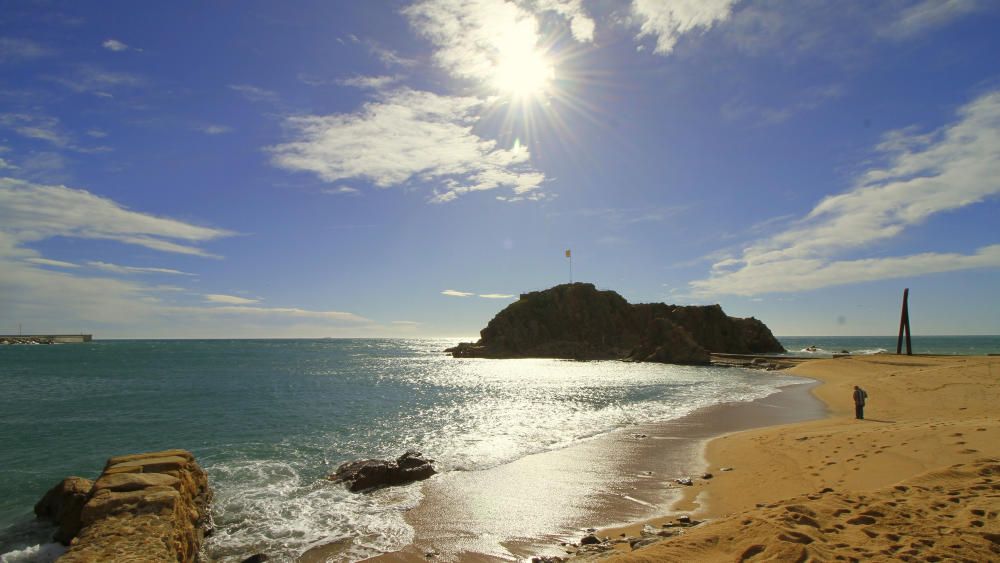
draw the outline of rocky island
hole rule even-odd
[[[631,304],[614,291],[598,289],[591,283],[569,283],[538,291],[521,294],[519,299],[498,313],[480,333],[481,338],[475,343],[462,343],[445,351],[457,357],[500,358],[524,358],[533,357],[587,360],[618,359],[629,361],[687,364],[709,364],[711,352],[741,354],[782,353],[784,349],[764,323],[754,318],[737,318],[726,316],[720,305],[702,306],[680,306],[661,303]]]

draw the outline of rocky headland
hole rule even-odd
[[[212,495],[206,474],[187,450],[167,450],[109,458],[99,478],[95,482],[79,477],[68,477],[49,490],[34,508],[37,517],[51,521],[58,527],[53,539],[70,547],[57,561],[61,563],[93,563],[111,561],[180,562],[196,562],[209,520],[209,505]]]
[[[497,314],[480,333],[481,338],[475,343],[462,343],[446,351],[456,357],[505,358],[541,357],[586,360],[617,359],[630,361],[687,364],[710,364],[710,352],[740,354],[781,353],[784,349],[764,323],[754,318],[736,318],[727,316],[719,305],[703,306],[680,306],[661,303],[631,304],[614,291],[597,289],[590,283],[572,283],[559,285],[546,290],[521,294],[519,299]]]

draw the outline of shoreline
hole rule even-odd
[[[881,355],[812,361],[790,370],[792,374],[809,375],[821,382],[811,392],[828,407],[828,416],[815,420],[728,434],[708,442],[704,453],[709,469],[730,465],[736,470],[717,474],[705,491],[688,490],[671,508],[707,522],[671,539],[652,538],[651,544],[632,551],[627,541],[604,546],[606,553],[580,556],[610,558],[616,561],[686,560],[701,561],[763,559],[779,560],[848,558],[918,560],[982,560],[1000,557],[1000,484],[993,481],[1000,473],[1000,422],[995,415],[995,405],[1000,396],[1000,358],[989,356],[903,356]],[[598,532],[598,536],[651,536],[671,521],[670,517],[644,520]],[[851,389],[856,382],[870,393],[865,421],[854,420]]]
[[[577,542],[595,522],[606,527],[662,515],[665,507],[680,499],[683,487],[672,482],[677,477],[695,477],[694,489],[701,487],[704,444],[714,437],[746,429],[811,419],[824,414],[825,407],[809,391],[819,383],[807,379],[802,382],[795,382],[766,397],[752,401],[719,404],[699,409],[678,419],[623,428],[582,441],[566,448],[535,454],[498,467],[478,471],[446,473],[422,484],[423,501],[404,516],[414,531],[414,540],[404,549],[374,557],[370,561],[426,561],[430,552],[438,560],[506,560],[540,555],[555,556],[567,554],[559,544]],[[320,561],[337,549],[321,546],[299,559],[306,562]]]

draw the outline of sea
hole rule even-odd
[[[352,549],[343,557],[354,560],[403,548],[414,536],[402,515],[421,500],[419,484],[394,489],[392,494],[353,494],[325,479],[342,462],[363,458],[393,458],[412,448],[434,459],[439,472],[484,470],[630,426],[675,419],[705,406],[763,398],[803,379],[780,373],[731,368],[536,359],[499,360],[450,358],[443,350],[459,342],[455,339],[304,339],[300,340],[97,340],[84,344],[0,346],[0,562],[52,561],[63,549],[48,542],[53,529],[35,520],[32,507],[48,489],[70,474],[95,479],[109,456],[175,448],[190,449],[208,472],[215,495],[212,508],[214,532],[207,540],[204,554],[209,561],[240,561],[251,554],[266,553],[272,561],[292,561],[310,548],[351,537]],[[845,350],[859,355],[895,350],[895,337],[783,337],[790,355],[828,356]],[[1000,336],[913,338],[915,353],[980,354],[1000,352]]]

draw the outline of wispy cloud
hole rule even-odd
[[[448,289],[441,291],[442,296],[443,295],[455,297],[470,297],[476,294],[469,292],[464,292],[452,289]]]
[[[722,117],[733,120],[741,120],[745,119],[756,122],[760,125],[773,125],[785,122],[795,116],[815,110],[830,101],[842,97],[846,91],[841,84],[830,84],[828,85],[808,88],[792,96],[791,100],[783,106],[761,106],[734,99],[722,107]]]
[[[318,311],[284,307],[223,306],[217,307],[191,308],[175,308],[174,310],[184,312],[193,312],[255,316],[279,316],[321,320],[356,323],[371,323],[371,320],[353,313],[336,311]]]
[[[480,138],[472,130],[481,101],[475,98],[447,96],[407,89],[380,94],[378,101],[367,103],[359,113],[321,116],[303,116],[288,118],[286,124],[295,138],[290,142],[271,147],[274,165],[290,170],[311,172],[327,182],[350,179],[365,179],[380,187],[398,186],[413,181],[434,186],[432,202],[441,203],[473,191],[509,188],[517,195],[538,190],[545,176],[531,168],[529,150],[518,145],[510,149],[497,148],[495,141]]]
[[[234,85],[229,85],[229,88],[239,93],[248,100],[253,102],[276,103],[280,102],[278,93],[248,84],[236,84]]]
[[[991,3],[977,0],[923,0],[917,4],[907,7],[893,20],[883,27],[880,31],[882,35],[895,39],[907,39],[926,32],[943,26],[955,20],[985,9],[989,8]]]
[[[479,297],[483,298],[492,299],[506,299],[513,298],[515,295],[507,294],[503,294],[492,293],[488,294],[479,294]]]
[[[669,2],[657,0],[633,0],[631,7],[632,15],[639,28],[638,39],[650,36],[656,37],[656,45],[652,52],[663,55],[670,54],[681,36],[694,31],[706,31],[718,22],[726,20],[731,15],[735,0],[680,0]]]
[[[381,90],[399,81],[402,78],[398,76],[386,76],[357,76],[340,80],[339,83],[343,85],[362,89]]]
[[[93,268],[118,274],[124,274],[128,275],[135,274],[165,274],[172,275],[193,276],[193,274],[173,269],[156,267],[145,267],[125,266],[99,261],[89,261],[85,264]]]
[[[55,54],[53,50],[37,42],[24,38],[0,37],[0,63],[19,62],[30,61]]]
[[[80,266],[74,263],[37,257],[25,258],[25,261],[38,265],[49,266],[64,268],[79,268]]]
[[[45,185],[9,178],[0,178],[0,231],[21,243],[41,240],[57,236],[76,238],[113,240],[162,251],[204,256],[213,255],[192,245],[235,234],[229,231],[201,226],[130,210],[109,199],[82,190],[56,185]]]
[[[232,128],[228,126],[212,124],[209,125],[201,126],[198,129],[202,132],[209,135],[219,135],[231,132]]]
[[[339,195],[348,195],[355,196],[360,194],[360,190],[352,187],[346,186],[338,186],[338,187],[322,190],[324,194]]]
[[[886,157],[886,165],[865,171],[849,191],[823,200],[803,219],[788,229],[752,245],[738,257],[730,257],[716,263],[709,278],[690,283],[696,293],[750,295],[769,292],[793,291],[907,275],[1000,265],[997,245],[984,246],[971,255],[948,253],[924,253],[908,256],[865,259],[837,259],[837,255],[896,237],[935,214],[976,204],[1000,193],[1000,91],[981,96],[958,110],[956,122],[928,134],[911,129],[887,133],[877,150]]]
[[[0,117],[0,127],[11,130],[24,137],[48,142],[58,147],[63,148],[70,144],[69,136],[62,129],[57,118],[41,115],[34,115],[23,113],[2,113]]]
[[[65,75],[50,77],[51,80],[73,91],[80,93],[89,93],[101,97],[114,97],[113,93],[119,90],[139,87],[145,84],[145,80],[138,75],[124,72],[110,71],[95,65],[79,65],[74,71]]]
[[[215,303],[219,303],[235,305],[247,305],[261,302],[259,299],[252,299],[222,294],[205,294],[203,296],[206,302]]]

